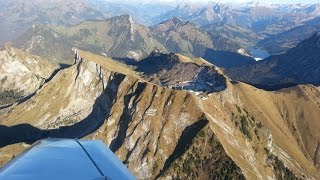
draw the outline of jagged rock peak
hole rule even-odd
[[[72,50],[74,53],[74,59],[73,64],[81,63],[83,60],[83,59],[80,55],[78,50],[76,48],[72,48]]]

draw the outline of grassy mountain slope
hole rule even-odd
[[[215,177],[240,179],[275,178],[287,177],[298,178],[318,178],[319,174],[316,168],[318,154],[314,153],[320,139],[317,119],[320,115],[319,101],[319,91],[313,86],[302,86],[271,92],[263,91],[242,83],[232,84],[226,79],[227,88],[218,92],[204,93],[177,90],[153,84],[146,81],[128,66],[79,50],[80,55],[84,60],[78,59],[78,63],[66,69],[62,70],[32,98],[25,102],[10,108],[1,110],[0,119],[0,142],[3,161],[12,155],[10,148],[14,150],[25,147],[16,144],[20,142],[31,142],[44,137],[57,137],[101,139],[110,147],[138,178],[144,178],[195,177]],[[212,166],[206,166],[206,173],[201,168],[209,162]]]
[[[251,57],[243,56],[234,52],[227,52],[219,49],[220,45],[213,41],[210,35],[199,27],[189,22],[183,22],[176,18],[171,19],[152,27],[147,27],[139,24],[133,21],[131,16],[127,15],[123,15],[103,20],[87,20],[75,26],[69,27],[48,27],[36,26],[19,38],[13,42],[14,46],[44,57],[55,59],[56,62],[70,64],[71,62],[70,51],[74,46],[93,53],[123,60],[127,62],[133,63],[147,57],[153,51],[168,52],[179,53],[189,57],[203,57],[219,67],[232,67],[249,63],[255,60]],[[52,51],[53,47],[57,51]]]
[[[148,55],[152,50],[157,49],[166,52],[166,48],[153,37],[151,30],[144,26],[138,24],[133,21],[131,16],[127,15],[121,15],[123,16],[118,16],[105,20],[87,20],[75,26],[69,27],[48,27],[38,26],[30,30],[22,36],[13,42],[14,46],[18,47],[36,54],[46,57],[54,58],[57,62],[70,64],[72,62],[70,57],[72,48],[76,47],[98,54],[103,54],[109,57],[122,58],[126,58],[138,60]],[[50,49],[55,48],[59,53]]]
[[[30,29],[21,36],[13,41],[13,46],[31,53],[54,60],[57,63],[66,64],[70,64],[73,57],[72,52],[73,44],[71,40],[49,27],[43,26],[35,26]]]
[[[190,57],[194,56],[195,57],[202,57],[204,54],[206,49],[213,49],[215,46],[208,33],[204,31],[198,27],[194,24],[189,22],[184,22],[176,18],[172,18],[157,25],[153,27],[157,33],[162,44],[164,44],[168,51],[182,54],[187,55]]]
[[[134,22],[131,16],[127,15],[121,15],[108,19],[104,21],[86,21],[76,26],[69,28],[61,28],[55,29],[60,33],[65,35],[71,39],[77,47],[97,53],[106,53],[110,57],[139,59],[147,55],[156,48],[163,51],[167,50],[154,38],[153,39],[152,33],[149,28]]]

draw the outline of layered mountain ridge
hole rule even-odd
[[[247,4],[243,4],[239,6],[220,2],[207,2],[202,4],[193,2],[183,2],[174,9],[162,14],[159,18],[164,20],[170,17],[177,17],[183,20],[189,20],[200,25],[205,25],[218,23],[233,24],[243,27],[250,27],[257,33],[268,35],[280,33],[300,25],[307,21],[319,16],[319,4],[307,5],[294,8],[289,5],[273,4],[275,5],[256,4],[252,3],[251,5]]]
[[[75,46],[80,48],[97,54],[115,58],[133,64],[138,61],[147,57],[154,50],[162,52],[172,52],[182,54],[189,57],[203,57],[219,67],[232,67],[249,63],[256,60],[248,56],[243,56],[236,52],[230,52],[224,51],[229,48],[217,48],[225,45],[224,40],[218,42],[220,43],[213,42],[210,35],[195,24],[188,22],[183,22],[175,18],[166,21],[150,28],[139,24],[134,21],[130,15],[121,15],[101,21],[91,20],[82,22],[76,26],[67,28],[59,27],[52,28],[48,27],[35,27],[13,42],[14,46],[36,54],[45,57],[53,59],[57,62],[71,64],[70,50]],[[56,48],[58,55],[49,49]]]
[[[185,2],[178,5],[154,2],[142,3],[93,1],[89,0],[74,1],[46,0],[38,0],[30,2],[25,2],[21,0],[17,0],[13,2],[0,1],[1,8],[0,11],[1,29],[4,35],[0,36],[0,45],[14,41],[17,37],[21,37],[26,31],[36,25],[72,27],[81,22],[92,19],[97,20],[102,20],[107,18],[124,14],[129,14],[136,21],[150,27],[156,26],[156,24],[169,20],[176,17],[185,21],[189,21],[197,25],[211,27],[208,31],[213,38],[214,44],[216,50],[225,50],[235,52],[240,48],[248,48],[250,44],[257,45],[258,48],[266,50],[271,54],[277,54],[282,53],[306,38],[319,29],[314,26],[320,14],[319,8],[320,4],[275,4],[251,2],[249,3],[233,3],[213,2],[191,3]],[[99,46],[88,47],[88,49],[96,49],[97,52],[104,48]],[[212,27],[218,25],[229,30],[229,33],[221,32],[221,27]],[[139,49],[143,52],[133,51],[135,56],[144,54],[143,50]],[[189,46],[193,48],[195,46],[183,45],[182,49],[183,51]],[[280,39],[278,44],[273,43],[275,38]],[[180,48],[176,43],[172,48]],[[194,53],[192,49],[190,54],[198,54],[198,52]],[[260,42],[261,38],[267,38]],[[238,36],[240,32],[243,36]],[[116,52],[117,57],[120,52]],[[302,36],[296,33],[302,33]],[[206,40],[205,45],[209,42]],[[181,44],[188,44],[184,42]],[[172,51],[169,47],[168,50]]]
[[[146,73],[142,74],[119,62],[79,50],[75,65],[60,71],[33,96],[25,102],[1,110],[0,120],[1,152],[2,161],[19,151],[27,146],[23,142],[31,142],[44,137],[53,137],[101,139],[108,145],[138,178],[156,178],[163,179],[171,177],[182,178],[190,177],[217,178],[222,177],[255,179],[288,177],[317,179],[319,175],[315,165],[319,164],[317,147],[320,138],[317,120],[320,114],[319,90],[312,85],[295,87],[275,92],[267,92],[242,83],[232,84],[226,77],[225,88],[212,92],[205,92],[206,96],[187,90],[177,90],[146,81],[145,77]],[[197,60],[202,66],[213,67],[203,60]],[[203,169],[207,161],[213,164]],[[186,59],[184,63],[191,64],[190,60]],[[299,103],[292,104],[292,99]],[[223,75],[218,69],[218,74]]]

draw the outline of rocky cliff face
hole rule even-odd
[[[40,138],[51,137],[101,139],[107,144],[139,179],[167,179],[171,177],[182,178],[201,178],[262,179],[275,178],[280,179],[285,177],[317,179],[319,175],[316,167],[319,163],[318,156],[319,128],[316,122],[320,116],[319,97],[319,91],[313,86],[301,86],[276,92],[267,92],[242,83],[232,84],[226,77],[224,83],[226,88],[215,92],[207,92],[205,96],[191,91],[181,90],[176,90],[146,81],[140,74],[128,67],[110,59],[80,51],[76,64],[61,71],[37,93],[30,99],[9,109],[2,109],[0,115],[1,161],[26,146],[20,142],[32,142]],[[218,75],[223,76],[218,70]]]
[[[46,59],[36,56],[31,55],[9,46],[5,46],[0,52],[0,80],[1,84],[0,89],[0,105],[9,104],[15,100],[22,98],[34,92],[53,74],[54,70],[58,69],[58,65],[53,63]]]

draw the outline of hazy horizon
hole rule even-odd
[[[267,4],[315,4],[320,3],[320,1],[318,0],[275,0],[267,0],[269,1],[261,0],[104,0],[107,1],[115,2],[130,3],[172,3],[177,4],[185,2],[198,3],[214,2],[229,3],[235,3],[233,4],[242,3],[255,2]]]

